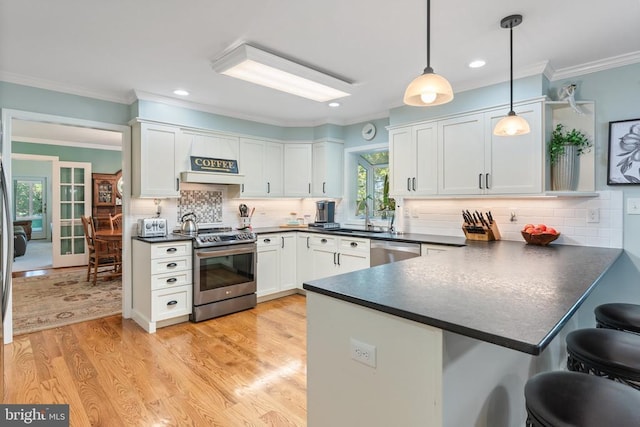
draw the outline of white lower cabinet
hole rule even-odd
[[[310,240],[310,244],[312,252],[312,271],[313,279],[316,279],[349,272],[367,268],[370,266],[370,239],[335,236],[333,235],[313,235]]]
[[[297,241],[296,248],[297,246],[296,263],[296,287],[302,290],[304,282],[314,279],[313,272],[313,254],[311,246],[311,240],[314,235],[310,233],[298,232],[297,235]]]
[[[444,245],[427,244],[423,243],[422,245],[421,243],[421,256],[433,255],[436,254],[448,251],[449,250],[456,248],[457,247]]]
[[[179,241],[156,243],[149,243],[138,240],[133,240],[133,299],[132,318],[149,333],[155,332],[156,328],[187,321],[192,309],[192,294],[193,290],[192,275],[192,241]]]
[[[262,297],[274,294],[278,292],[294,289],[296,285],[296,233],[280,233],[278,234],[267,234],[258,236],[257,247],[257,297]]]

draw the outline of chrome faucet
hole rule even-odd
[[[371,224],[370,216],[369,207],[368,203],[365,203],[365,230],[372,230],[374,227],[372,223]]]

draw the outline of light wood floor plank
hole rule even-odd
[[[71,426],[151,426],[262,426],[285,427],[306,425],[306,302],[303,296],[295,295],[259,304],[254,309],[195,324],[189,322],[160,329],[154,334],[148,334],[132,321],[115,316],[20,336],[5,349],[6,403],[70,403]]]

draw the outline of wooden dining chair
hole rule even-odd
[[[82,216],[81,219],[85,235],[89,257],[87,272],[87,281],[91,280],[95,286],[99,274],[103,274],[108,277],[115,277],[121,275],[121,267],[122,261],[121,250],[117,242],[104,240],[95,238],[95,228],[91,217]]]
[[[118,230],[122,229],[122,213],[119,213],[115,215],[110,214],[109,212],[109,217],[111,230]]]

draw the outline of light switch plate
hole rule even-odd
[[[636,215],[640,215],[640,198],[628,198],[627,201],[627,214]]]

